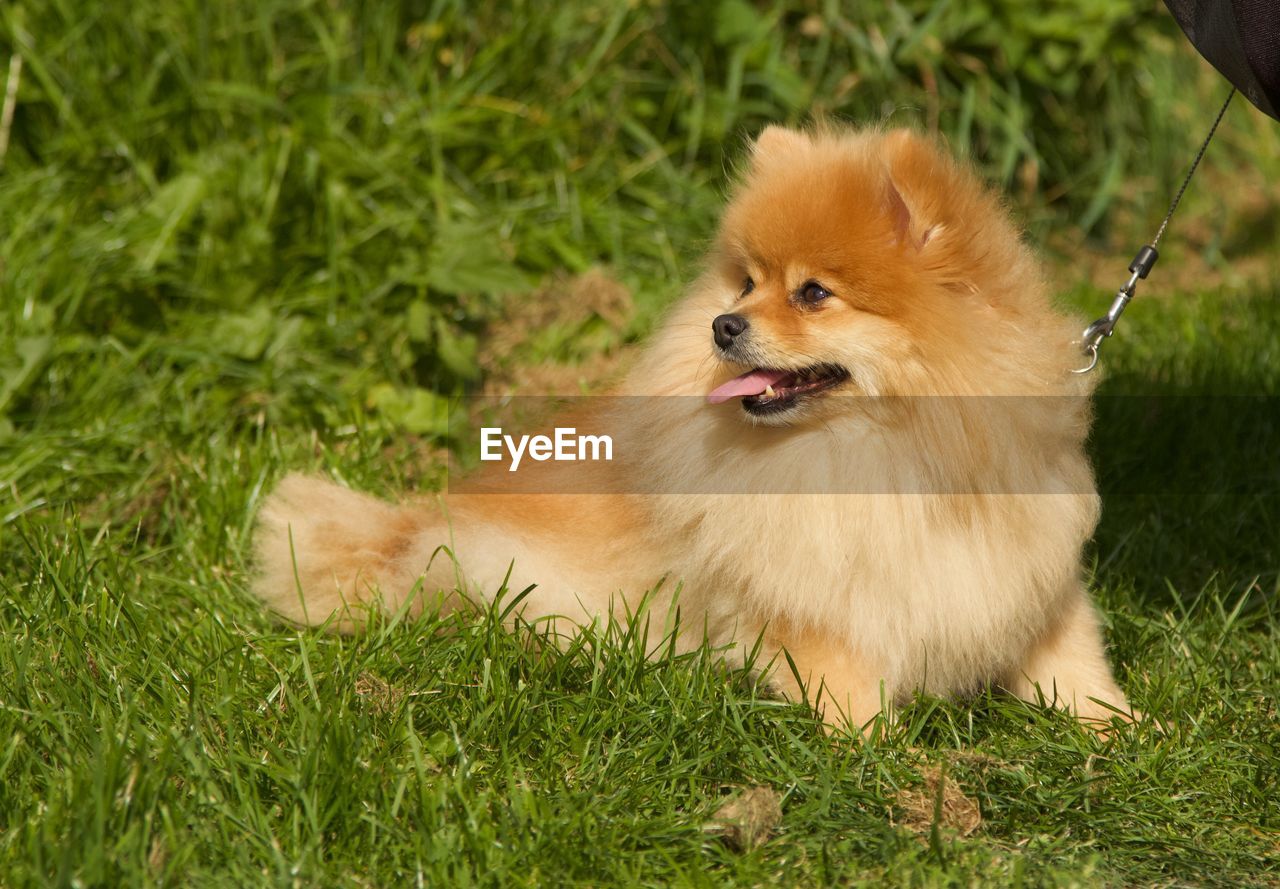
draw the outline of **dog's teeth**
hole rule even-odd
[[[764,393],[766,400],[772,400],[775,396],[775,391],[771,385],[767,385]]]

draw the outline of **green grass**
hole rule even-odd
[[[1161,276],[1190,257],[1174,226],[1159,267],[1108,346],[1094,453],[1109,494],[1090,560],[1121,680],[1137,706],[1164,719],[1097,739],[1058,714],[993,695],[968,704],[922,699],[866,744],[827,737],[805,708],[768,700],[706,653],[648,658],[624,631],[603,629],[560,650],[531,630],[511,636],[494,613],[460,622],[382,620],[354,639],[273,626],[246,593],[252,518],[269,486],[289,469],[323,470],[357,488],[393,496],[437,474],[443,404],[480,383],[487,331],[549,281],[603,264],[634,293],[634,311],[623,325],[574,313],[576,327],[526,341],[500,360],[516,367],[582,360],[638,339],[692,273],[743,138],[763,120],[801,118],[813,102],[850,117],[879,119],[884,103],[929,112],[914,74],[934,32],[889,4],[882,24],[890,57],[846,27],[807,43],[786,27],[827,8],[798,2],[713,16],[677,4],[512,6],[477,17],[448,2],[422,8],[299,2],[88,4],[55,0],[0,8],[0,72],[15,49],[26,61],[9,147],[0,174],[0,885],[880,885],[1276,885],[1280,864],[1280,557],[1275,421],[1230,396],[1276,394],[1280,380],[1280,299],[1273,285],[1235,285],[1162,295]],[[1149,74],[1053,150],[1097,141],[1099,176],[1133,149],[1136,199],[1119,205],[1090,169],[1048,183],[1070,196],[1019,204],[1038,234],[1100,206],[1148,231],[1218,84],[1162,76],[1195,64],[1153,37]],[[1000,182],[1009,153],[1048,172],[1069,163],[1014,139],[1029,114],[1038,146],[1064,118],[1013,90],[995,56],[968,80],[952,69],[939,88],[938,122]],[[769,843],[739,852],[704,829],[728,793],[761,784],[782,794],[783,821]],[[1211,263],[1276,217],[1228,188],[1189,197],[1180,224],[1233,233],[1199,240]],[[1206,170],[1210,182],[1265,179],[1279,138],[1238,107]],[[913,829],[906,796],[941,766],[984,816],[973,834]],[[1116,406],[1135,393],[1173,407],[1174,424]],[[1109,299],[1065,280],[1065,297],[1092,315]],[[1280,280],[1267,239],[1251,242],[1271,280]],[[1120,122],[1127,108],[1151,106],[1164,122]],[[1001,98],[966,116],[966,88]],[[837,83],[853,69],[865,86],[835,102]]]

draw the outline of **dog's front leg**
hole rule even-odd
[[[1116,716],[1131,721],[1137,718],[1126,697],[1115,681],[1105,653],[1105,647],[1095,611],[1084,589],[1078,588],[1072,592],[1065,608],[1027,652],[1018,670],[1003,683],[1005,688],[1019,697],[1034,702],[1042,697],[1048,704],[1066,709],[1092,727],[1103,729]]]
[[[869,666],[847,643],[819,630],[797,628],[783,621],[773,621],[764,633],[765,650],[773,661],[766,678],[789,699],[808,702],[830,729],[862,733],[882,708],[881,685],[878,672]]]

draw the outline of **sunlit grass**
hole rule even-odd
[[[806,708],[769,699],[706,652],[646,659],[633,636],[606,626],[561,650],[531,628],[509,635],[493,613],[460,620],[374,621],[364,636],[344,638],[277,627],[246,594],[252,521],[265,492],[288,469],[319,470],[360,489],[391,497],[434,477],[443,399],[479,386],[484,335],[534,290],[602,264],[632,292],[632,315],[618,324],[575,313],[575,336],[528,337],[507,360],[524,369],[615,349],[640,337],[696,269],[734,159],[763,120],[801,120],[812,106],[863,120],[896,103],[927,123],[926,94],[856,28],[833,27],[801,40],[798,22],[839,5],[784,4],[753,19],[746,4],[721,3],[722,18],[676,4],[526,5],[490,12],[314,2],[82,4],[58,1],[0,7],[0,61],[24,54],[23,86],[0,182],[0,884],[7,885],[1039,885],[1273,885],[1280,864],[1279,731],[1277,429],[1260,410],[1241,419],[1227,396],[1275,394],[1280,373],[1280,305],[1272,288],[1168,294],[1152,281],[1104,352],[1104,397],[1205,398],[1183,429],[1146,425],[1102,400],[1093,446],[1102,479],[1129,485],[1109,498],[1089,560],[1121,679],[1137,706],[1161,718],[1099,739],[1058,714],[994,695],[969,703],[920,700],[864,744],[826,736]],[[1095,138],[1100,151],[1071,178],[1044,147],[1043,168],[1071,198],[1016,197],[1037,232],[1115,207],[1106,170],[1147,166],[1143,195],[1178,175],[1180,142],[1195,140],[1195,105],[1182,93],[1187,57],[1156,54],[1139,89],[1164,122],[1120,120],[1133,103],[1082,121],[1056,152]],[[999,177],[1032,157],[1018,131],[1030,100],[978,71],[939,98],[939,127]],[[703,828],[732,788],[763,784],[781,795],[783,818],[770,842],[740,853]],[[984,818],[969,836],[920,829],[903,802],[942,767]],[[1222,157],[1265,166],[1278,137],[1244,122]],[[895,47],[928,35],[919,21],[897,18],[883,35]],[[1065,296],[1088,315],[1102,311],[1109,295],[1076,291]],[[838,92],[856,62],[863,88]]]

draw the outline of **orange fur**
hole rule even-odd
[[[1080,573],[1080,549],[1093,530],[1099,507],[1083,445],[1089,422],[1087,381],[1073,375],[1076,323],[1053,309],[1036,264],[995,196],[931,142],[910,132],[769,129],[757,140],[704,272],[650,343],[618,394],[650,396],[608,421],[632,430],[642,447],[623,464],[545,471],[600,474],[599,494],[453,494],[443,505],[389,506],[318,479],[289,476],[267,502],[259,528],[257,592],[274,610],[295,621],[355,628],[348,607],[376,602],[391,607],[453,607],[457,591],[491,595],[511,568],[513,590],[538,584],[523,605],[525,618],[560,618],[574,625],[635,611],[645,595],[660,615],[671,612],[676,588],[687,645],[708,637],[736,658],[761,638],[773,681],[790,697],[803,694],[780,653],[789,652],[811,694],[824,687],[824,719],[862,726],[880,710],[882,697],[899,702],[919,689],[954,696],[994,683],[1027,698],[1042,695],[1087,719],[1106,717],[1094,699],[1128,710],[1106,663],[1102,640]],[[813,365],[843,367],[848,380],[778,421],[759,419],[734,404],[704,404],[710,390],[754,366],[795,370]],[[750,321],[739,353],[723,353],[712,346],[711,321],[730,311]],[[815,280],[833,295],[810,305],[796,295]],[[653,429],[678,432],[679,449]]]

